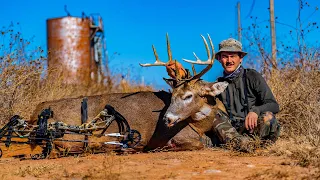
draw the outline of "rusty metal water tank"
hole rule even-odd
[[[48,68],[53,69],[62,70],[65,83],[74,84],[88,84],[90,80],[91,66],[90,39],[90,18],[85,18],[66,16],[68,17],[55,18],[47,20],[47,37],[48,59]]]

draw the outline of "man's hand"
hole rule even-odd
[[[253,129],[258,126],[257,125],[258,116],[255,112],[249,112],[247,116],[246,117],[245,122],[245,126],[247,130],[252,130],[249,132],[253,132]]]
[[[175,61],[175,60],[170,62],[166,65],[166,69],[169,76],[173,78],[176,78],[177,74],[176,73],[176,68],[178,72],[179,70],[179,76],[180,74],[181,78],[185,78],[186,76],[186,71],[180,63]]]

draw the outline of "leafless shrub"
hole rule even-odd
[[[315,164],[319,165],[320,153],[319,155],[320,149],[320,73],[318,63],[319,63],[319,59],[314,61],[310,64],[305,66],[305,68],[297,67],[286,68],[272,74],[272,76],[268,81],[281,107],[280,113],[277,116],[283,127],[282,137],[288,140],[289,144],[287,144],[282,148],[283,144],[277,144],[275,148],[277,153],[284,154],[299,160],[301,165],[305,166],[311,164]],[[285,152],[292,152],[289,154]],[[283,150],[284,147],[287,150]],[[316,66],[318,66],[316,71]]]

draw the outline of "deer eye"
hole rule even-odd
[[[185,95],[187,96],[183,97],[183,100],[186,100],[191,99],[193,95],[192,94],[188,94],[190,95]]]

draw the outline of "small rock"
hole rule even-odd
[[[192,172],[192,175],[199,175],[201,173],[197,172]]]
[[[221,173],[221,171],[220,170],[210,169],[209,170],[205,170],[204,173],[208,174],[211,173],[209,174],[214,173]]]
[[[256,167],[255,166],[255,165],[250,164],[248,165],[247,166],[247,167],[252,168]]]

